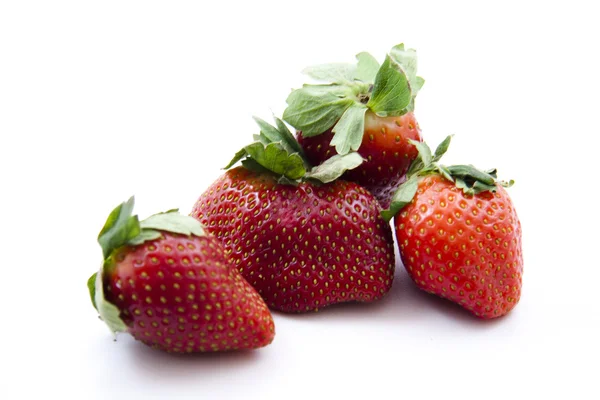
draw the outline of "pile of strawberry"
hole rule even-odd
[[[390,290],[394,277],[394,230],[402,262],[415,284],[425,291],[446,298],[484,319],[499,317],[512,310],[520,299],[523,269],[520,221],[505,188],[513,183],[498,181],[495,170],[481,171],[470,165],[445,166],[439,162],[451,142],[449,136],[433,151],[424,142],[414,114],[415,97],[425,81],[416,75],[417,53],[400,45],[393,47],[381,65],[368,53],[357,54],[357,64],[328,64],[305,69],[308,76],[323,83],[306,85],[290,93],[283,119],[275,118],[275,126],[256,118],[261,132],[235,155],[224,174],[199,197],[189,217],[172,210],[140,220],[133,213],[133,198],[113,210],[98,237],[104,259],[100,270],[89,279],[88,285],[93,305],[113,332],[127,331],[142,343],[171,352],[225,351],[263,347],[272,342],[276,330],[270,310],[292,313],[312,311],[341,302],[371,302],[382,298]],[[293,135],[286,122],[297,130]]]

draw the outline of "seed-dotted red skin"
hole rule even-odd
[[[394,269],[393,237],[390,227],[380,216],[380,207],[372,195],[357,184],[340,180],[319,186],[303,183],[296,186],[280,185],[269,175],[262,175],[239,167],[225,173],[199,198],[191,214],[202,222],[206,229],[220,239],[244,277],[253,285],[271,308],[286,312],[304,312],[347,301],[369,302],[379,299],[388,292],[392,284]]]
[[[408,113],[398,117],[379,117],[368,110],[365,116],[365,129],[362,142],[358,152],[366,161],[358,167],[345,173],[343,178],[358,183],[372,192],[380,202],[383,208],[388,208],[390,199],[395,190],[405,179],[405,175],[411,163],[416,157],[418,153],[414,145],[410,144],[407,139],[422,141],[421,131],[413,113]],[[335,147],[329,146],[334,133],[329,130],[322,134],[311,137],[302,137],[301,132],[296,133],[297,139],[303,148],[310,164],[317,165],[336,154]]]
[[[190,237],[163,232],[163,238],[147,242],[135,247],[124,247],[118,250],[112,258],[116,264],[113,273],[105,274],[104,281],[105,298],[121,311],[121,317],[128,327],[128,332],[136,339],[150,346],[171,352],[190,352],[223,351],[260,348],[272,342],[275,332],[272,317],[264,301],[244,279],[226,256],[221,243],[214,237]]]
[[[395,228],[402,261],[413,281],[423,290],[450,300],[460,305],[479,317],[486,319],[499,317],[509,312],[520,300],[523,268],[521,226],[513,204],[504,188],[499,186],[496,193],[486,192],[471,196],[466,195],[452,183],[437,175],[425,177],[420,183],[416,197],[395,218]]]

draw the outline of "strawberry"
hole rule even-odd
[[[396,117],[379,117],[368,110],[365,117],[364,135],[358,153],[367,160],[358,168],[346,172],[343,178],[359,183],[370,191],[380,202],[383,208],[389,207],[389,202],[395,190],[405,179],[405,175],[411,163],[417,155],[417,150],[407,139],[422,141],[420,128],[412,112]],[[296,134],[298,141],[302,146],[309,161],[314,164],[320,164],[335,154],[335,149],[329,145],[334,135],[331,128],[322,134],[311,137],[304,137],[300,131]]]
[[[132,198],[113,210],[98,238],[103,251],[104,259],[101,269],[88,280],[88,286],[94,307],[113,332],[125,331],[144,344],[169,352],[196,352],[252,349],[268,345],[274,339],[274,325],[271,314],[263,300],[239,273],[226,254],[221,243],[213,236],[205,233],[200,223],[191,217],[178,214],[176,210],[154,215],[140,222],[137,216],[132,216],[133,202]]]
[[[380,217],[380,206],[369,192],[357,184],[337,179],[347,170],[359,165],[362,160],[356,152],[330,158],[327,163],[308,170],[299,145],[280,119],[277,130],[259,119],[262,130],[257,142],[245,147],[227,167],[244,157],[243,166],[229,170],[200,196],[193,209],[191,215],[200,220],[207,230],[223,241],[224,247],[242,274],[256,289],[272,309],[288,312],[303,312],[318,309],[332,304],[351,301],[370,302],[379,299],[389,291],[392,283],[395,265],[392,234],[389,225]]]
[[[427,144],[418,143],[420,155],[411,168],[408,179],[394,196],[390,209],[382,214],[387,218],[394,216],[394,224],[402,261],[409,275],[419,288],[458,304],[477,316],[486,319],[503,316],[514,308],[520,299],[523,269],[521,226],[514,206],[506,190],[513,182],[506,183],[496,180],[496,170],[482,172],[470,165],[444,166],[437,163],[447,149],[450,141],[449,136],[438,148],[433,156]]]
[[[288,106],[284,112],[283,118],[297,129],[297,137],[311,163],[317,165],[336,154],[346,154],[351,151],[357,151],[366,161],[360,166],[344,174],[344,179],[355,181],[370,190],[386,209],[394,190],[404,181],[407,170],[417,155],[417,150],[409,140],[422,141],[421,131],[414,115],[414,102],[417,93],[425,81],[416,75],[417,60],[415,50],[404,50],[404,44],[393,47],[381,66],[370,54],[364,52],[357,55],[358,64],[329,64],[306,68],[305,73],[316,80],[328,82],[324,85],[306,85],[292,92],[287,99]]]

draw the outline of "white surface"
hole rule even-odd
[[[600,87],[597,43],[600,33],[591,2],[470,2],[359,2],[233,2],[78,1],[2,2],[0,6],[0,133],[2,309],[2,381],[0,398],[64,398],[71,393],[81,399],[186,398],[205,399],[408,398],[520,398],[520,394],[598,399],[597,379],[600,337],[598,236],[597,153],[599,145],[598,98]],[[302,83],[301,68],[314,63],[351,60],[354,54],[367,49],[379,58],[398,41],[417,49],[426,84],[418,98],[417,115],[427,140],[435,145],[448,133],[457,134],[446,160],[499,168],[501,176],[518,182],[510,191],[523,224],[525,268],[522,300],[508,317],[483,323],[448,303],[419,292],[399,266],[392,292],[379,304],[332,307],[315,314],[292,316],[275,314],[277,334],[272,346],[252,353],[176,358],[147,349],[123,334],[114,342],[88,302],[85,280],[98,266],[101,253],[94,239],[111,207],[135,193],[140,216],[178,206],[187,213],[200,193],[221,173],[219,169],[257,130],[251,117],[282,113],[288,91]]]

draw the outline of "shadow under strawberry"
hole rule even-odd
[[[256,369],[261,362],[270,358],[262,352],[249,350],[245,351],[183,354],[168,353],[154,350],[146,346],[140,346],[138,342],[128,335],[120,335],[112,347],[107,352],[106,357],[118,362],[119,368],[98,368],[98,385],[113,381],[113,385],[126,384],[125,378],[132,378],[141,383],[145,383],[150,386],[159,385],[166,390],[172,389],[176,391],[183,385],[187,387],[198,383],[222,379],[224,371],[235,374],[237,372],[241,373]],[[97,358],[98,354],[90,352],[90,357]]]
[[[474,318],[458,305],[420,290],[412,281],[400,262],[397,262],[394,284],[386,296],[379,301],[355,307],[350,303],[342,303],[333,305],[319,312],[300,315],[272,311],[276,321],[282,319],[301,324],[327,320],[333,322],[342,322],[351,326],[355,325],[359,327],[367,323],[375,325],[384,325],[391,324],[399,329],[426,321],[439,326],[457,327],[462,331],[466,329],[485,330],[493,329],[498,320],[486,320]]]

